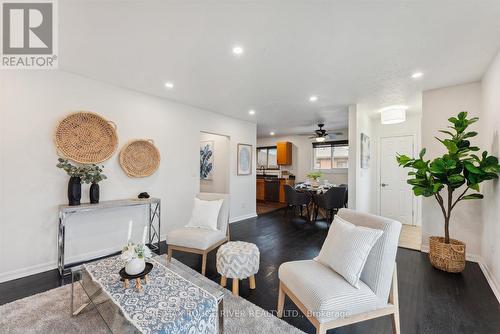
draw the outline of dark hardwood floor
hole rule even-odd
[[[468,333],[500,333],[500,306],[477,264],[468,262],[464,272],[460,274],[449,274],[436,270],[430,265],[426,254],[415,251],[399,248],[397,257],[401,322],[402,334],[425,333]],[[256,276],[257,290],[250,290],[246,280],[240,285],[241,296],[267,310],[275,310],[278,292],[278,282],[277,271],[280,264],[289,261],[312,258],[317,255],[326,236],[328,227],[324,222],[318,221],[314,226],[299,218],[284,217],[281,210],[230,225],[232,239],[252,242],[258,245],[261,253],[260,271]],[[0,284],[0,305],[11,301],[51,289],[68,282],[59,280],[58,272],[55,270]],[[386,317],[329,331],[336,334],[373,333],[392,333],[390,319]],[[297,311],[297,316],[283,319],[307,333],[314,333],[314,327]],[[201,269],[201,256],[182,253],[174,253],[174,257],[197,270]],[[218,282],[220,277],[215,270],[215,251],[208,256],[207,277]],[[288,298],[284,306],[288,310],[298,310]]]

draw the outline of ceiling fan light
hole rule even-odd
[[[380,111],[381,115],[381,124],[396,124],[401,123],[406,121],[406,111],[407,107],[403,106],[393,106],[395,107],[391,107],[385,108]]]
[[[315,138],[316,142],[323,142],[327,139],[324,137],[317,137]]]

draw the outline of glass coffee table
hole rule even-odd
[[[104,324],[103,329],[109,333],[139,334],[142,332],[129,319],[122,310],[109,295],[98,282],[96,282],[84,266],[71,267],[72,284],[71,293],[71,311],[73,316],[77,316],[81,313],[90,309],[95,309]],[[217,284],[209,280],[205,277],[182,264],[173,258],[171,262],[167,262],[165,255],[152,257],[153,259],[174,273],[212,295],[217,300],[217,306],[216,333],[223,333],[223,298],[224,294],[223,289]],[[76,289],[79,284],[84,294],[77,293]],[[175,318],[175,313],[170,316]]]

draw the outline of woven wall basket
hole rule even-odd
[[[146,177],[151,175],[158,169],[160,162],[160,154],[158,149],[154,145],[153,139],[136,139],[128,142],[120,151],[120,165],[127,175],[131,177]]]
[[[466,245],[462,242],[451,238],[449,244],[444,243],[445,238],[433,236],[429,238],[429,256],[431,263],[435,268],[452,273],[458,273],[463,271],[465,267],[466,259],[465,253]]]
[[[59,155],[75,162],[85,164],[100,163],[110,158],[117,149],[118,141],[115,124],[96,113],[83,111],[70,114],[60,121],[56,128],[54,139]]]

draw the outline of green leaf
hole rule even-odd
[[[475,166],[471,163],[464,163],[465,168],[470,172],[476,174],[480,174],[482,173],[481,169]]]
[[[422,159],[426,152],[426,149],[424,148],[420,151],[419,155],[420,159]]]
[[[451,136],[452,137],[456,136],[455,135],[449,131],[443,130],[439,130],[439,132],[447,134]]]
[[[473,131],[472,132],[468,132],[463,135],[462,138],[463,139],[464,139],[468,138],[473,137],[478,135],[478,133]]]
[[[453,184],[455,184],[460,183],[465,181],[465,177],[459,174],[454,174],[456,175],[451,175],[447,177],[448,181]]]
[[[470,184],[469,187],[470,188],[478,192],[480,191],[480,189],[479,184],[475,183],[476,184]]]
[[[478,199],[482,199],[485,197],[482,194],[476,193],[474,194],[467,195],[461,198],[461,200],[465,200]]]
[[[467,116],[468,113],[465,111],[463,111],[458,114],[458,119],[461,120],[465,120]]]

